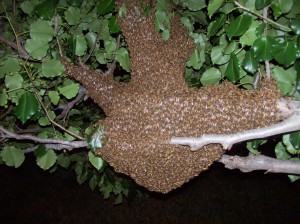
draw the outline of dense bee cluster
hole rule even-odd
[[[120,0],[116,2],[119,8],[125,1],[128,15],[118,18],[130,52],[132,80],[128,85],[120,85],[115,83],[107,77],[103,77],[93,72],[85,72],[81,69],[64,62],[67,72],[73,77],[82,82],[90,92],[90,96],[102,107],[107,114],[107,118],[98,122],[105,128],[104,135],[109,138],[107,144],[97,152],[119,172],[129,175],[139,184],[153,191],[166,193],[180,186],[208,168],[212,163],[220,158],[224,152],[221,146],[217,144],[208,145],[197,151],[192,152],[188,147],[169,145],[171,137],[197,137],[203,134],[229,134],[244,130],[267,126],[277,122],[282,118],[276,108],[276,103],[280,96],[274,81],[269,80],[264,83],[259,91],[255,90],[247,91],[239,89],[231,83],[227,82],[217,86],[204,87],[200,89],[187,88],[183,76],[185,69],[185,64],[194,46],[186,31],[176,16],[172,23],[171,39],[167,41],[162,40],[159,33],[155,31],[153,23],[153,11],[147,16],[137,13],[142,1],[137,0],[133,1]]]

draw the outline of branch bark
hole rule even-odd
[[[229,150],[234,144],[248,140],[260,139],[276,135],[295,131],[300,130],[300,115],[295,115],[281,122],[268,127],[250,130],[228,135],[219,134],[205,134],[198,138],[184,137],[171,137],[171,144],[178,145],[186,145],[190,146],[191,150],[194,151],[201,149],[205,145],[216,143],[222,145],[224,149]]]
[[[261,155],[258,156],[252,155],[245,157],[223,155],[221,159],[218,161],[224,164],[226,168],[231,169],[238,169],[243,172],[250,172],[256,170],[265,170],[266,172],[277,173],[295,174],[300,175],[300,162],[298,161],[286,160],[281,160]]]
[[[191,150],[194,151],[201,149],[204,146],[210,144],[221,144],[224,149],[230,149],[234,144],[248,140],[260,139],[272,136],[279,134],[282,134],[300,130],[300,115],[299,111],[300,107],[300,103],[297,101],[285,99],[281,99],[277,104],[277,108],[281,111],[281,115],[288,118],[281,122],[267,127],[245,131],[227,135],[223,134],[206,134],[199,137],[172,137],[170,143],[174,145],[185,145],[190,146]]]
[[[46,147],[56,150],[60,150],[64,149],[71,150],[75,148],[80,148],[87,147],[88,145],[86,141],[71,141],[73,142],[57,139],[45,139],[30,135],[25,134],[21,135],[11,132],[4,128],[5,127],[0,126],[0,139],[8,139],[25,140],[29,140],[38,143],[45,144]]]

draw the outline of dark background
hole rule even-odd
[[[75,173],[60,169],[52,174],[43,171],[35,164],[33,158],[25,159],[24,164],[18,169],[0,166],[0,223],[105,223],[238,223],[300,223],[300,181],[291,184],[286,174],[265,174],[259,171],[246,174],[236,170],[232,171],[224,168],[222,164],[216,163],[208,170],[180,188],[167,195],[150,193],[148,198],[140,202],[136,200],[130,201],[126,200],[120,205],[114,205],[114,198],[103,200],[99,191],[92,192],[87,185],[79,186],[76,180]]]

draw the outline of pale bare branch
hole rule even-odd
[[[186,145],[190,146],[191,150],[193,151],[201,149],[205,145],[216,143],[222,145],[224,149],[230,149],[234,144],[245,141],[250,140],[256,139],[260,139],[276,135],[300,130],[300,114],[295,114],[287,119],[279,123],[266,127],[257,129],[249,130],[233,134],[228,135],[222,134],[205,134],[198,138],[186,137],[171,137],[171,144],[178,145]]]
[[[60,150],[64,149],[71,150],[75,148],[83,148],[88,146],[87,142],[85,141],[69,141],[57,139],[48,139],[40,138],[36,136],[25,134],[20,135],[9,131],[3,127],[1,125],[0,127],[0,139],[8,139],[25,140],[29,140],[37,143],[44,144],[48,148],[50,148],[56,150]]]
[[[226,168],[231,169],[238,169],[243,172],[249,172],[257,170],[265,170],[266,172],[275,173],[280,173],[293,174],[300,175],[300,161],[286,160],[281,160],[269,157],[262,155],[254,156],[256,155],[250,155],[246,157],[223,155],[221,159],[218,161],[224,164]]]

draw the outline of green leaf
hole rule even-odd
[[[30,27],[30,34],[31,38],[40,41],[44,41],[48,42],[52,40],[52,39],[55,35],[56,34],[54,30],[49,24],[49,22],[41,20],[36,20],[38,21],[33,22]]]
[[[261,24],[256,20],[254,21],[253,21],[251,25],[247,31],[240,37],[240,42],[242,45],[243,46],[252,46],[254,42],[258,37],[256,34],[256,31],[257,27]]]
[[[277,3],[279,8],[280,8],[281,12],[281,13],[285,14],[289,12],[292,8],[293,4],[293,0],[276,0],[274,1],[276,5]]]
[[[6,92],[2,92],[1,94],[0,92],[0,106],[4,106],[7,105],[8,97],[7,93]]]
[[[258,148],[256,144],[252,142],[247,142],[246,146],[248,150],[252,153],[256,155],[260,155],[260,151],[258,151]]]
[[[206,3],[205,0],[187,0],[183,2],[185,3],[185,4],[189,10],[194,11],[198,11],[206,7]]]
[[[21,120],[23,124],[29,119],[38,111],[39,107],[39,103],[34,94],[30,92],[26,92],[20,97],[17,107],[16,105],[16,110],[15,112],[17,117]]]
[[[120,193],[116,196],[114,204],[118,204],[122,203],[123,199],[123,197],[122,193]]]
[[[228,79],[229,80],[234,83],[238,81],[240,78],[240,68],[239,61],[237,57],[233,52],[230,57],[230,60],[227,68],[225,72],[225,75]]]
[[[91,134],[87,135],[87,142],[90,147],[93,151],[95,151],[102,148],[104,143],[103,135],[102,131],[103,132],[101,127],[97,126],[92,132]]]
[[[75,171],[77,175],[77,180],[79,184],[83,184],[87,179],[88,177],[88,173],[86,168],[85,167],[83,162],[77,162],[75,165]]]
[[[291,158],[291,157],[286,150],[285,146],[281,143],[283,142],[279,142],[276,146],[275,149],[275,153],[277,158],[283,160],[287,160]]]
[[[64,14],[65,18],[65,19],[69,25],[77,25],[79,22],[81,18],[81,16],[80,9],[76,7],[72,7],[72,6],[70,7],[66,10]]]
[[[93,49],[96,43],[97,39],[97,34],[93,32],[90,32],[85,35],[87,42],[88,45],[90,49]]]
[[[296,59],[297,50],[297,46],[295,42],[294,41],[290,41],[281,40],[277,41],[273,44],[273,46],[272,53],[275,60],[286,67],[288,67],[294,63]]]
[[[166,13],[167,12],[161,11],[156,11],[155,13],[155,17],[154,21],[155,27],[157,31],[161,30],[165,30],[166,29],[165,22],[167,18]]]
[[[17,89],[22,87],[23,85],[24,80],[22,76],[20,74],[16,73],[12,75],[6,75],[5,78],[5,84],[6,88],[10,89],[11,90]]]
[[[240,36],[245,33],[245,32],[250,26],[252,22],[252,17],[248,15],[239,15],[235,20],[231,21],[229,25],[226,30],[227,35],[229,38],[230,39],[234,36]]]
[[[256,0],[255,3],[255,8],[258,10],[262,9],[270,4],[270,0]]]
[[[47,149],[45,155],[41,156],[36,158],[37,164],[38,166],[44,170],[46,170],[50,168],[55,164],[57,157],[56,153],[52,149],[48,149],[48,151]]]
[[[62,167],[66,169],[68,168],[71,163],[71,161],[69,157],[70,156],[68,156],[64,153],[62,153],[58,155],[57,158],[57,164]]]
[[[109,22],[109,28],[111,33],[118,33],[120,31],[120,27],[118,23],[117,22],[117,17],[115,16],[111,16]]]
[[[296,79],[297,73],[294,67],[292,67],[286,70],[283,68],[278,66],[274,66],[273,69],[272,73],[274,78],[280,83],[282,83],[294,85],[296,83]]]
[[[128,72],[130,72],[130,64],[129,55],[127,49],[122,47],[123,48],[119,48],[116,53],[115,58],[120,64],[123,69]]]
[[[19,60],[18,58],[9,56],[8,58],[1,63],[0,64],[0,77],[10,73],[14,73],[19,72],[21,68],[20,65]]]
[[[298,131],[299,132],[294,132],[290,134],[290,139],[289,139],[294,148],[298,150],[300,149],[300,132]]]
[[[210,23],[210,25],[208,27],[208,37],[214,36],[218,31],[221,27],[223,27],[226,21],[226,14],[221,14],[214,22]]]
[[[42,126],[46,126],[51,124],[48,118],[46,117],[41,117],[38,122],[40,122],[38,123]],[[56,116],[54,112],[51,110],[52,111],[48,111],[48,114],[52,120],[54,120]]]
[[[155,6],[155,8],[158,12],[158,10],[163,11],[168,11],[169,1],[167,0],[157,0]],[[151,0],[149,6],[151,6],[151,2],[152,4]]]
[[[44,57],[45,57],[49,48],[49,45],[47,41],[38,39],[27,39],[25,43],[25,48],[29,55],[35,59],[40,60]]]
[[[232,42],[227,46],[224,48],[223,53],[227,55],[232,53],[236,50],[237,46],[237,43],[234,41]]]
[[[68,128],[68,130],[77,135],[80,135],[80,131],[76,128],[71,126]],[[75,140],[75,137],[72,136],[67,133],[64,133],[64,137],[65,135],[66,140],[71,141]]]
[[[224,48],[228,45],[219,45],[214,47],[213,47],[211,51],[211,59],[213,64],[221,65],[227,63],[230,59],[230,55],[224,55],[223,52]]]
[[[35,5],[31,2],[33,1],[23,1],[20,6],[20,7],[24,13],[28,14],[29,15],[33,12]]]
[[[257,60],[261,61],[265,61],[270,60],[273,58],[272,55],[272,47],[274,42],[272,38],[268,36],[266,37],[262,37],[256,40],[253,45],[252,49],[253,49],[254,56]]]
[[[291,154],[295,154],[299,152],[295,149],[290,141],[291,137],[290,139],[290,134],[285,134],[284,136],[283,134],[282,140],[283,142],[286,147],[286,150]]]
[[[121,17],[126,16],[127,15],[127,11],[125,3],[124,2],[120,8],[119,7],[119,11],[118,15]]]
[[[201,67],[205,59],[203,55],[201,53],[201,48],[197,46],[194,50],[186,64],[188,66],[186,67],[191,67],[197,70],[199,70]]]
[[[291,182],[294,182],[298,180],[299,178],[300,180],[300,176],[296,175],[288,175],[289,178]]]
[[[89,151],[88,156],[89,160],[94,167],[98,170],[99,170],[103,167],[104,163],[104,161],[101,157],[97,156],[96,157],[92,151]]]
[[[290,25],[291,29],[296,35],[300,36],[300,19],[298,18],[294,18],[296,19],[292,19]]]
[[[39,17],[44,20],[51,20],[54,15],[56,7],[56,1],[52,0],[47,0],[39,4],[34,8],[35,12],[38,16]]]
[[[82,34],[80,34],[76,36],[76,42],[75,53],[77,56],[81,56],[85,54],[87,49],[87,40],[86,42],[84,35]]]
[[[67,0],[68,4],[75,7],[78,7],[82,4],[83,0]]]
[[[50,78],[59,76],[65,71],[64,67],[60,61],[55,59],[53,59],[42,63],[42,72],[43,76]]]
[[[21,149],[18,149],[14,146],[4,146],[2,152],[1,150],[0,155],[5,164],[8,166],[17,168],[21,166],[22,163],[24,162],[25,158],[24,154]]]
[[[58,88],[59,92],[68,99],[71,99],[77,95],[79,88],[79,84],[71,82],[72,83],[63,84],[65,85],[61,87],[60,85]]]
[[[264,23],[259,24],[261,25],[257,25],[257,27],[255,31],[256,36],[259,38],[262,38],[260,37],[264,36],[264,32],[266,28],[266,24]],[[254,21],[257,22],[259,21]]]
[[[218,84],[221,79],[221,73],[219,69],[212,67],[214,68],[210,68],[205,71],[202,75],[200,79],[200,82],[205,86],[214,84]]]
[[[110,36],[109,24],[109,20],[108,19],[104,19],[101,21],[100,32],[100,39],[105,40],[109,40]]]
[[[209,17],[211,18],[214,13],[223,5],[224,1],[225,0],[211,0],[210,2],[209,0],[208,6],[207,8]]]
[[[51,102],[55,105],[57,105],[60,99],[60,97],[57,91],[49,91],[49,95],[48,93]]]
[[[100,190],[102,192],[103,196],[104,200],[105,199],[109,198],[111,191],[112,193],[113,187],[111,183],[107,181],[106,183],[101,185]]]
[[[252,51],[248,51],[246,54],[242,63],[242,66],[244,69],[246,71],[253,74],[258,70],[259,63],[254,56],[253,52]]]
[[[100,2],[99,2],[97,10],[99,15],[102,16],[107,14],[108,13],[113,11],[115,7],[115,0],[100,0]]]
[[[94,174],[90,179],[89,182],[89,186],[92,191],[94,191],[98,185],[98,184],[100,181],[99,175]]]
[[[116,44],[117,46],[116,40],[112,38],[111,40],[104,41],[104,45],[105,51],[109,54],[110,54],[116,51]]]

